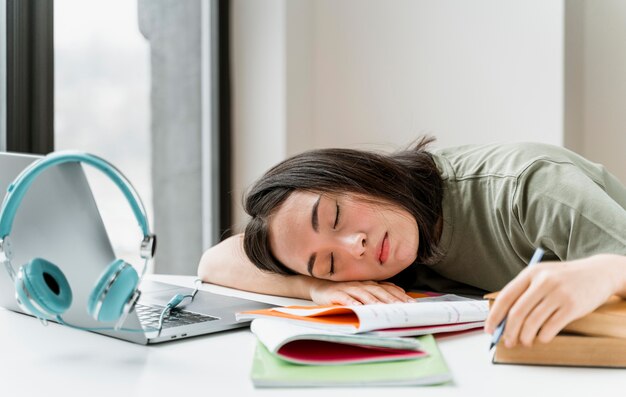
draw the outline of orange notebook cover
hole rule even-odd
[[[267,309],[237,313],[237,320],[251,320],[257,318],[274,318],[293,322],[297,324],[333,331],[348,333],[359,333],[384,329],[480,322],[485,320],[488,312],[488,304],[486,300],[464,300],[452,301],[444,300],[428,301],[417,299],[416,301],[407,303],[380,304],[347,306],[334,305],[318,306],[298,306],[278,307]]]

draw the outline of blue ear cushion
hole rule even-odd
[[[21,269],[21,277],[16,278],[16,292],[21,303],[27,309],[34,315],[45,318],[62,314],[71,306],[72,300],[72,294],[70,286],[66,278],[60,269],[52,263],[42,258],[35,258]]]
[[[89,296],[87,308],[88,312],[94,319],[104,322],[115,321],[119,319],[126,303],[129,299],[137,287],[139,279],[138,274],[132,266],[120,259],[116,259],[102,273],[95,287]],[[98,301],[103,300],[99,310],[98,308]]]

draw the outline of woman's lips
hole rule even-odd
[[[388,237],[388,233],[385,233],[379,249],[379,253],[378,258],[380,264],[382,265],[388,259],[390,246]]]

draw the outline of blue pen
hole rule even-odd
[[[507,317],[505,317],[498,326],[494,332],[489,350],[491,350],[500,340],[504,330],[506,323]],[[534,253],[528,265],[529,267],[534,265],[540,262],[543,256],[544,252],[543,248],[537,248]]]

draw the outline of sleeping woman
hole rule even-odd
[[[507,346],[550,341],[567,323],[588,313],[615,294],[626,297],[626,187],[601,166],[563,148],[542,144],[522,143],[462,146],[429,152],[430,139],[422,138],[414,147],[391,154],[345,149],[320,149],[297,154],[273,167],[252,186],[245,199],[245,210],[251,217],[243,233],[229,238],[204,252],[197,273],[204,281],[253,292],[309,299],[319,304],[365,304],[409,301],[406,290],[419,289],[476,295],[501,290],[484,327],[490,334],[508,312],[503,340]],[[532,267],[526,266],[537,246],[546,250],[542,263]]]

